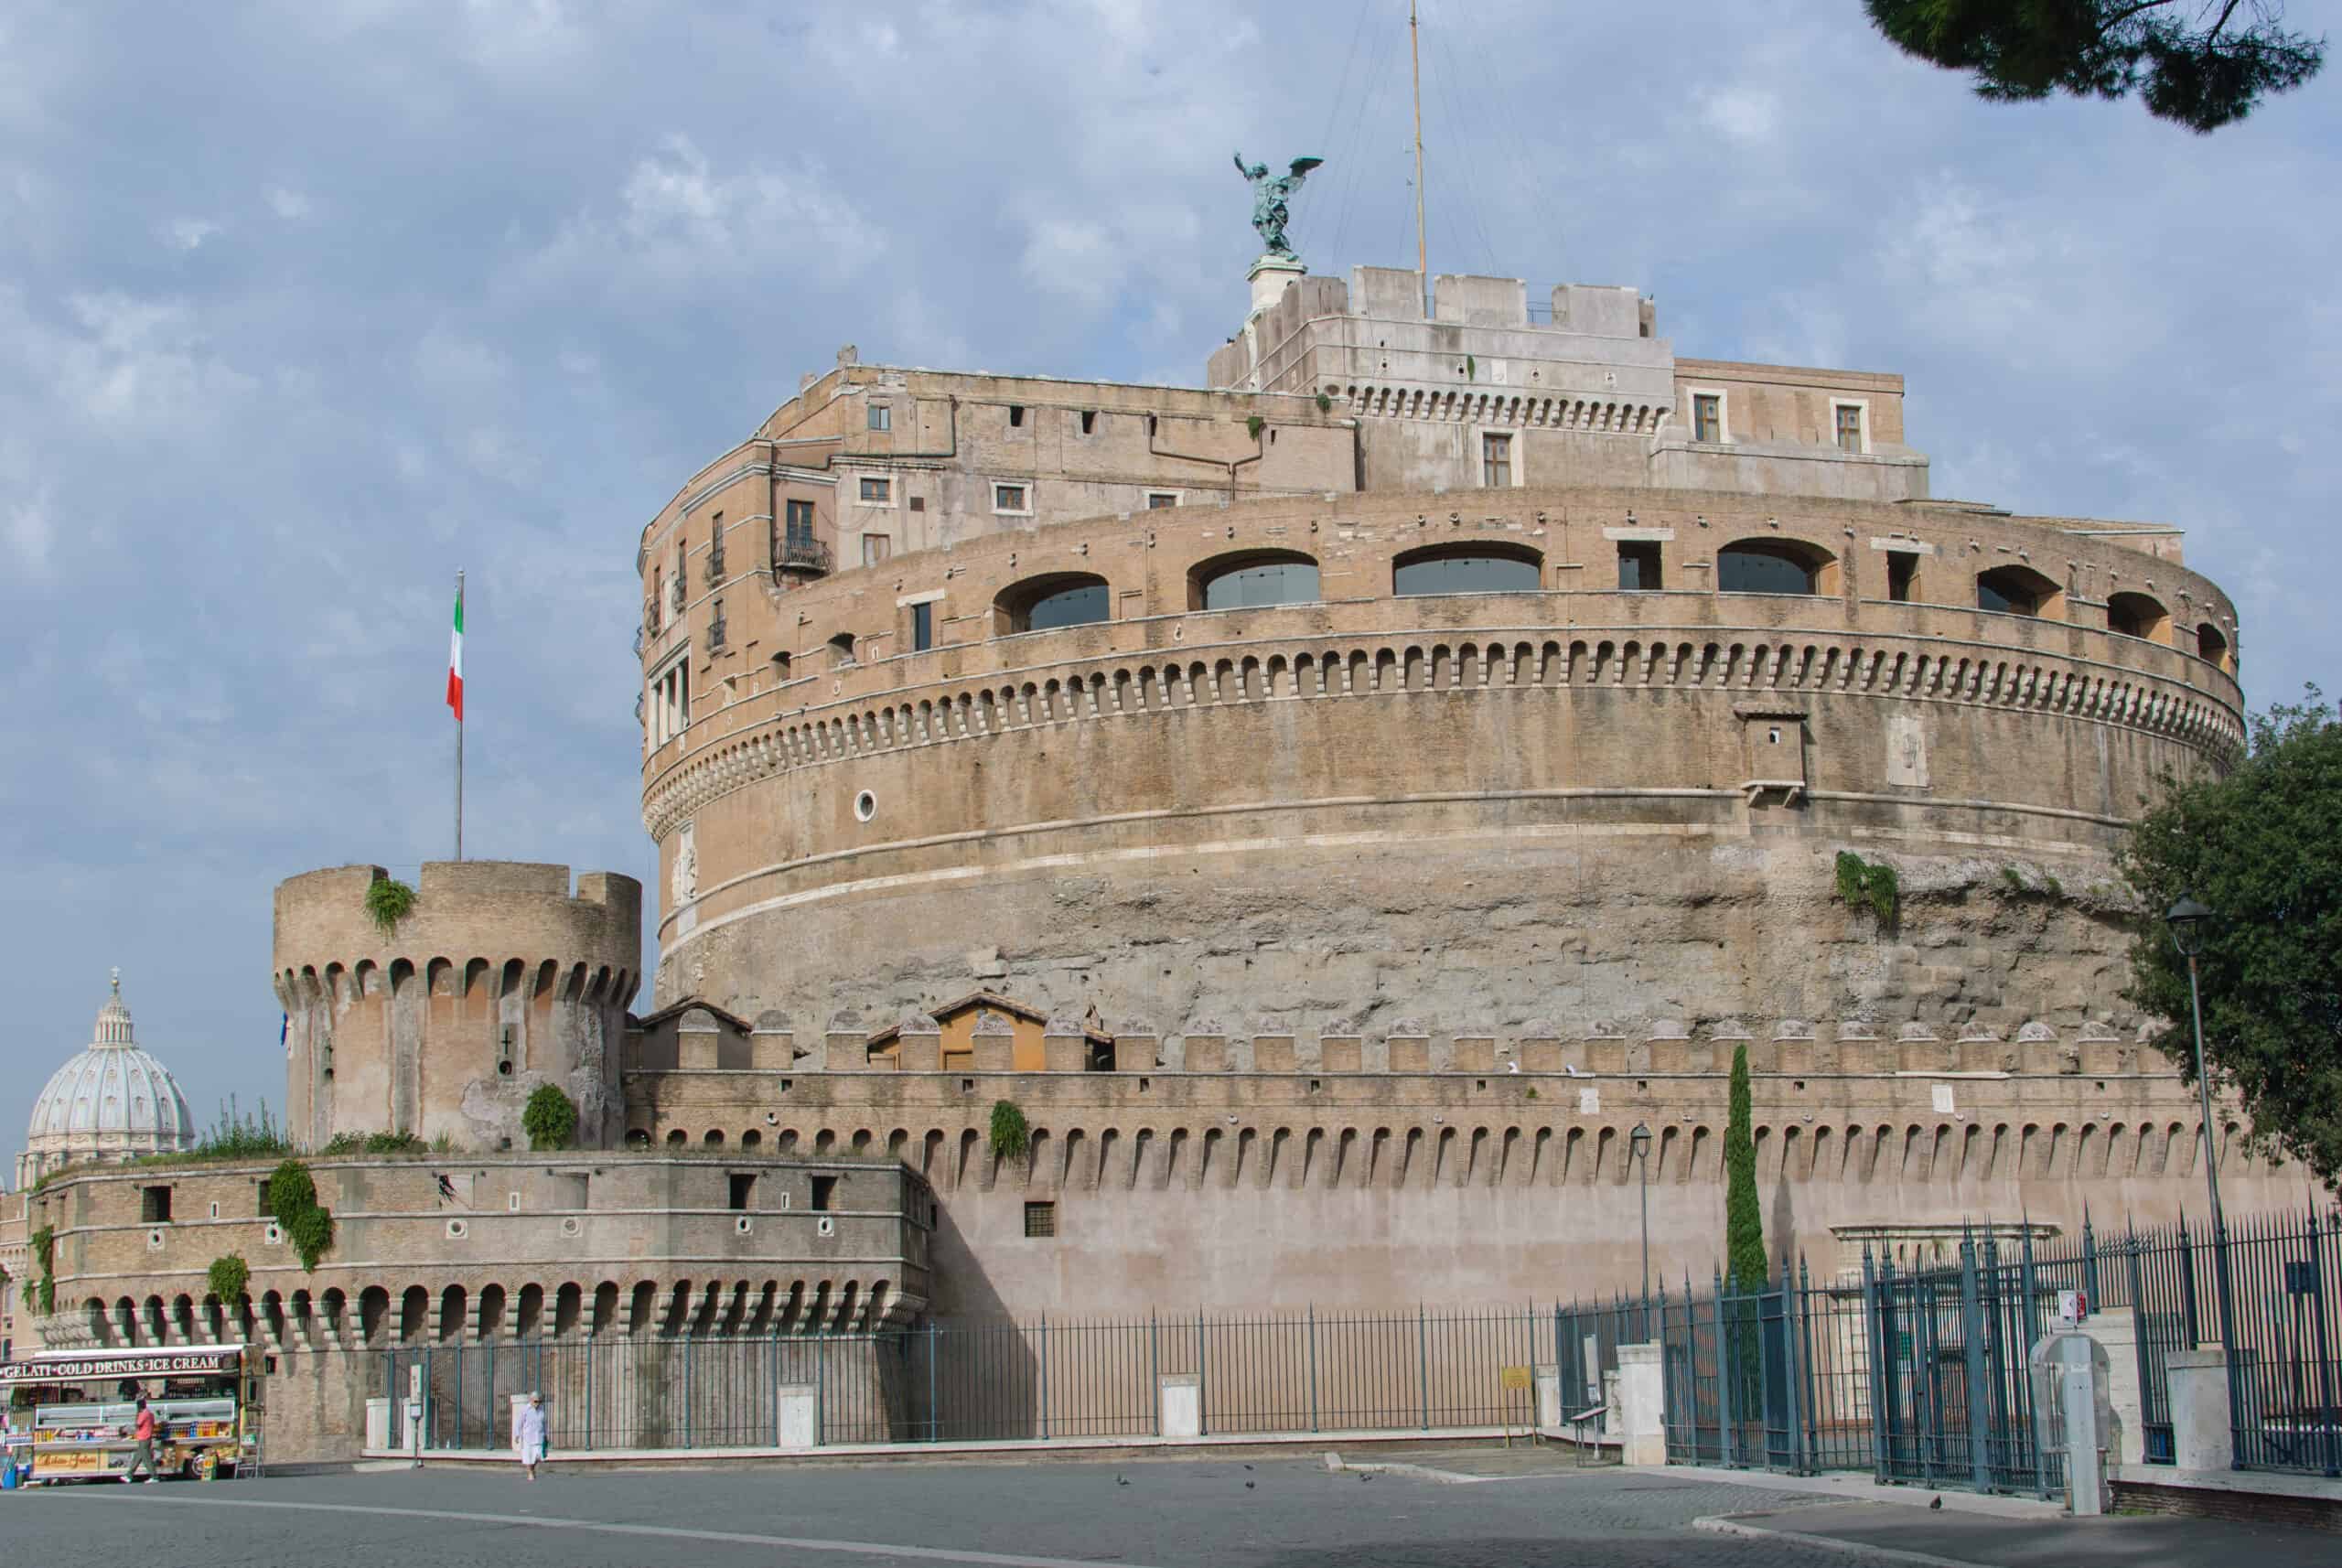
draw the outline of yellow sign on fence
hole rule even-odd
[[[1500,1369],[1500,1389],[1505,1391],[1516,1391],[1531,1390],[1533,1384],[1531,1369],[1527,1366],[1508,1366]]]

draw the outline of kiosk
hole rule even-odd
[[[155,1459],[161,1476],[207,1479],[236,1469],[247,1449],[242,1378],[243,1348],[231,1344],[39,1353],[0,1363],[0,1417],[5,1417],[11,1455],[30,1455],[29,1484],[118,1478],[133,1458],[136,1399],[144,1393],[156,1418]]]

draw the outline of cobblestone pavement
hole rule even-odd
[[[1776,1529],[1832,1508],[1828,1499],[1649,1472],[1519,1475],[1466,1486],[1396,1474],[1333,1473],[1314,1459],[859,1466],[550,1475],[532,1486],[510,1475],[435,1470],[272,1478],[262,1482],[50,1487],[0,1496],[0,1558],[46,1568],[157,1563],[191,1567],[329,1563],[336,1568],[512,1568],[654,1563],[727,1565],[977,1564],[986,1568],[1529,1568],[1546,1564],[1767,1568],[1814,1562],[1813,1548],[1789,1540],[1737,1538],[1689,1529],[1700,1516],[1767,1509]]]

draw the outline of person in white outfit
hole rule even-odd
[[[532,1481],[537,1478],[537,1467],[543,1462],[546,1444],[545,1418],[541,1393],[532,1391],[514,1414],[512,1440],[519,1459],[524,1467],[526,1477]]]

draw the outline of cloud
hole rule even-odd
[[[190,252],[199,249],[207,241],[223,231],[220,224],[210,220],[183,217],[171,220],[163,228],[165,242],[180,251]]]
[[[307,197],[297,191],[280,186],[271,186],[264,193],[264,201],[274,214],[282,220],[294,221],[307,216],[311,210],[311,202]]]
[[[1744,84],[1703,92],[1698,99],[1703,122],[1736,143],[1761,144],[1772,142],[1780,129],[1781,113],[1778,97],[1768,90]]]

